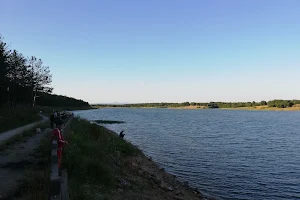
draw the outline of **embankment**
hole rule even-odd
[[[181,200],[188,199],[192,200],[199,199],[205,199],[197,189],[192,189],[186,184],[179,182],[176,177],[167,173],[154,162],[145,156],[141,151],[131,144],[120,138],[113,132],[103,127],[78,118],[75,118],[72,122],[70,131],[67,139],[69,143],[64,152],[63,166],[67,168],[69,177],[69,185],[70,199],[112,199],[116,200],[133,199],[157,200],[166,199],[176,199]]]

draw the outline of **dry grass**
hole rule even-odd
[[[227,109],[232,110],[230,109],[239,110],[262,110],[279,111],[300,111],[300,104],[297,104],[292,107],[286,108],[269,107],[267,105],[265,106],[246,107],[232,108],[220,108],[223,109]]]

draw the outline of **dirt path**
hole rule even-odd
[[[12,198],[20,186],[21,182],[24,177],[27,166],[31,165],[36,162],[38,162],[34,155],[35,149],[37,149],[40,144],[41,139],[42,139],[52,131],[48,128],[43,131],[30,138],[26,141],[22,143],[18,143],[5,150],[0,153],[0,200],[7,200]],[[42,120],[48,120],[46,117]]]
[[[15,129],[11,130],[1,133],[0,134],[0,144],[3,140],[4,141],[15,135],[19,134],[34,127],[35,126],[40,123],[47,122],[45,121],[49,120],[49,118],[42,115],[40,115],[43,119],[37,122],[32,123]]]

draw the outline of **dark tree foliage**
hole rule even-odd
[[[73,98],[69,98],[64,96],[50,95],[53,89],[50,85],[52,81],[52,76],[50,73],[49,67],[43,65],[42,60],[37,58],[33,56],[26,58],[20,53],[15,50],[8,50],[7,44],[3,41],[3,37],[0,35],[0,107],[6,106],[11,107],[15,107],[18,105],[29,107],[34,107],[37,101],[38,105],[55,106],[61,106],[76,107],[89,106],[88,103],[81,100],[77,100]]]
[[[2,106],[5,104],[11,107],[15,107],[17,105],[23,105],[32,106],[34,105],[35,97],[36,92],[42,91],[43,92],[51,92],[52,88],[49,86],[51,82],[51,75],[48,67],[44,66],[41,60],[34,57],[26,58],[20,53],[15,50],[8,50],[7,46],[2,37],[0,37],[0,74],[1,92],[0,105]]]
[[[208,105],[208,108],[219,108],[218,104],[213,102],[209,102],[211,103],[208,103],[207,107]]]
[[[8,68],[8,61],[9,53],[11,53],[7,50],[7,46],[6,43],[3,42],[1,35],[0,36],[0,105],[1,105],[5,102],[7,102],[8,93],[7,92],[8,79],[6,77],[7,72]]]
[[[63,107],[89,107],[89,103],[82,100],[78,100],[74,98],[71,98],[66,96],[56,95],[45,93],[38,93],[38,97],[36,101],[37,101],[37,105],[44,106]]]
[[[259,104],[263,105],[267,105],[267,102],[265,101],[261,101],[261,103]]]
[[[273,100],[268,102],[268,107],[274,107],[283,108],[292,107],[295,103],[296,102],[298,101],[294,100],[295,101],[288,100]]]

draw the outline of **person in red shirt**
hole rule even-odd
[[[60,172],[60,169],[62,157],[62,150],[64,146],[64,145],[68,144],[68,142],[64,140],[64,138],[62,134],[62,128],[63,122],[61,120],[57,120],[56,127],[57,128],[53,129],[52,139],[56,139],[57,141],[58,147],[57,151],[58,161],[58,168]]]

